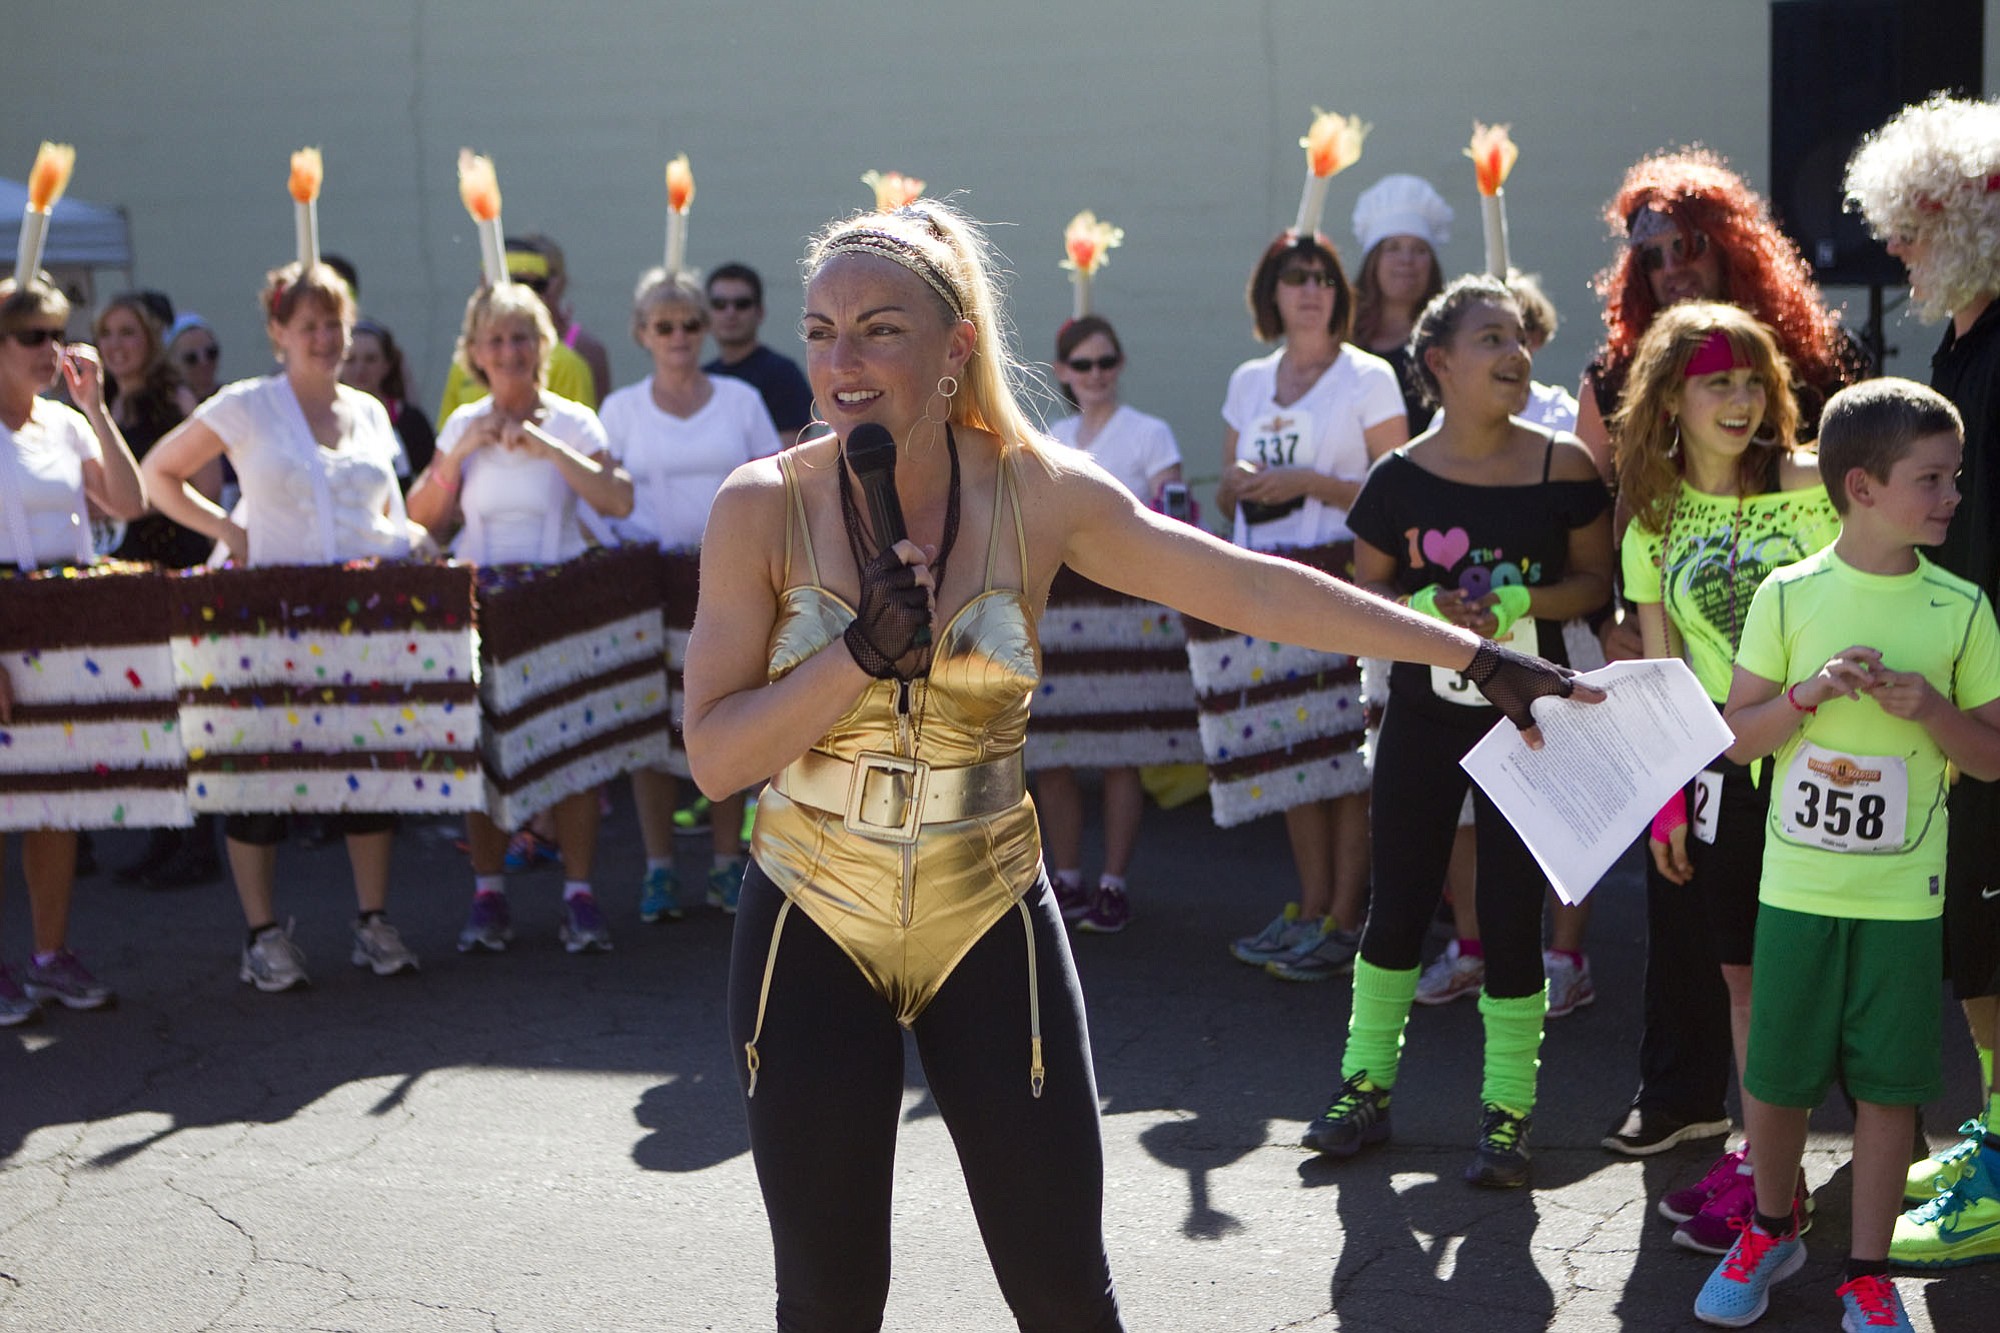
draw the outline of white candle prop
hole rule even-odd
[[[1318,232],[1331,178],[1358,160],[1366,136],[1372,127],[1355,116],[1342,116],[1315,108],[1315,117],[1306,136],[1298,142],[1306,150],[1308,169],[1294,231],[1296,237],[1307,238]]]
[[[683,152],[667,163],[665,175],[668,201],[665,261],[665,269],[670,276],[682,272],[685,267],[685,253],[687,216],[695,193],[695,185],[687,155]]]
[[[1511,140],[1508,125],[1487,126],[1475,120],[1473,138],[1464,153],[1474,161],[1481,206],[1486,270],[1489,275],[1505,282],[1510,266],[1503,185],[1518,159],[1518,148]]]
[[[1065,228],[1064,239],[1066,257],[1061,266],[1070,272],[1073,288],[1073,319],[1081,319],[1091,311],[1091,278],[1107,262],[1109,250],[1122,244],[1124,234],[1122,229],[1098,219],[1092,211],[1085,210],[1074,216]]]
[[[302,148],[291,155],[288,188],[295,204],[295,236],[298,261],[303,269],[311,267],[319,261],[320,254],[318,238],[316,207],[324,176],[321,151],[317,148]]]
[[[72,146],[44,141],[39,147],[29,178],[28,200],[24,209],[17,247],[15,272],[18,283],[25,284],[35,279],[40,269],[51,211],[66,189],[74,168],[75,150]]]
[[[483,272],[488,283],[496,287],[509,281],[500,216],[501,195],[494,166],[491,159],[462,148],[458,164],[461,199],[476,227],[480,243]]]

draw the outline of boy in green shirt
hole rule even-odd
[[[1878,379],[1841,391],[1826,406],[1819,441],[1820,469],[1843,525],[1834,545],[1772,574],[1756,593],[1746,620],[1725,715],[1737,737],[1728,757],[1739,764],[1775,754],[1753,966],[1750,1043],[1742,1090],[1748,1136],[1756,1145],[1756,1213],[1695,1301],[1703,1321],[1736,1328],[1762,1317],[1771,1287],[1805,1261],[1792,1199],[1811,1113],[1839,1071],[1856,1099],[1851,1248],[1841,1295],[1846,1329],[1912,1327],[1885,1269],[1890,1236],[1900,1209],[1915,1105],[1941,1094],[1939,1000],[1948,764],[1983,780],[2000,779],[2000,627],[1978,587],[1933,567],[1915,548],[1942,542],[1955,509],[1963,432],[1956,410],[1940,395],[1908,380]]]

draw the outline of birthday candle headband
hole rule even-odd
[[[860,177],[863,183],[871,187],[874,193],[876,210],[880,212],[890,212],[912,203],[923,194],[927,182],[895,171],[883,172],[871,170]]]
[[[1310,238],[1318,231],[1331,178],[1357,161],[1361,154],[1363,143],[1372,126],[1356,116],[1342,116],[1313,107],[1315,116],[1306,136],[1299,141],[1307,156],[1307,173],[1294,233],[1300,239]]]
[[[19,235],[15,269],[17,284],[23,286],[35,279],[40,269],[51,211],[66,189],[74,168],[75,150],[72,146],[44,141],[40,146],[30,174],[28,194]]]
[[[321,149],[307,146],[291,154],[288,188],[295,205],[295,226],[297,257],[302,270],[307,270],[319,261],[320,254],[318,236],[316,206],[323,182],[324,173]]]
[[[496,287],[509,281],[501,219],[501,195],[493,162],[487,157],[473,153],[470,148],[461,148],[458,164],[459,190],[462,201],[478,231],[483,272],[488,283]]]
[[[1507,279],[1510,263],[1503,186],[1518,157],[1518,148],[1509,137],[1509,125],[1486,125],[1476,121],[1472,138],[1464,153],[1474,161],[1483,222],[1486,272],[1503,281]]]
[[[1073,318],[1079,319],[1091,313],[1091,277],[1108,261],[1108,250],[1122,244],[1124,234],[1122,229],[1098,219],[1091,210],[1080,211],[1068,224],[1064,233],[1065,259],[1060,267],[1070,271],[1074,291]]]
[[[667,163],[665,171],[667,202],[665,269],[670,276],[680,273],[685,265],[686,220],[695,192],[695,184],[687,154],[681,153]]]

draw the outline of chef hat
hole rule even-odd
[[[1395,174],[1383,178],[1360,195],[1354,210],[1353,224],[1363,258],[1381,241],[1393,235],[1414,235],[1427,242],[1434,251],[1449,243],[1454,211],[1425,179],[1411,174]]]

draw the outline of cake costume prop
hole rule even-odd
[[[317,203],[324,177],[322,154],[319,148],[308,147],[297,150],[291,155],[288,188],[295,204],[295,223],[297,258],[302,270],[309,269],[320,261],[317,216]]]
[[[1481,209],[1484,239],[1485,272],[1503,282],[1507,280],[1510,264],[1505,206],[1504,185],[1518,158],[1518,149],[1511,139],[1508,125],[1486,125],[1475,121],[1473,136],[1464,153],[1474,162]]]

